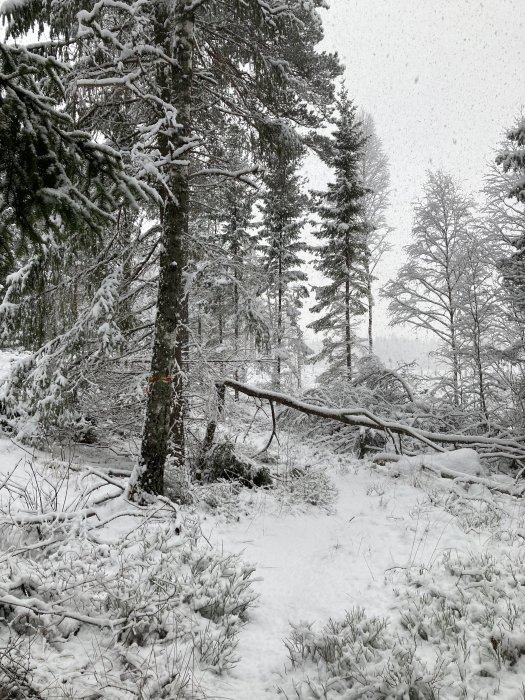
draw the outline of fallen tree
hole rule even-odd
[[[332,420],[346,425],[384,431],[389,436],[396,435],[409,437],[432,448],[438,452],[447,452],[446,446],[466,446],[474,448],[491,457],[499,456],[514,460],[520,469],[519,476],[525,469],[525,436],[520,436],[515,438],[455,433],[436,433],[420,429],[395,421],[380,417],[365,409],[357,407],[345,408],[330,408],[310,404],[288,395],[242,383],[231,379],[226,379],[216,384],[219,400],[218,404],[222,408],[225,388],[229,388],[237,392],[256,399],[268,401],[272,408],[272,437],[275,433],[275,414],[273,410],[274,403],[311,416]],[[214,426],[212,433],[207,433],[208,442],[213,440]]]

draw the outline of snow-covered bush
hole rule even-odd
[[[292,470],[286,478],[279,483],[275,491],[277,499],[284,504],[293,507],[301,506],[307,504],[331,511],[337,498],[338,492],[334,483],[325,470],[311,468],[304,470]]]
[[[368,617],[362,609],[356,608],[346,613],[342,620],[330,620],[320,631],[315,631],[312,624],[304,623],[293,625],[291,637],[285,641],[292,665],[293,698],[324,698],[328,700],[339,698],[409,698],[413,700],[433,698],[438,674],[430,671],[416,654],[416,644],[411,640],[394,636],[389,630],[388,621],[374,616]],[[287,693],[282,687],[280,692]]]
[[[210,513],[226,522],[238,521],[242,513],[249,513],[243,508],[242,497],[242,486],[237,482],[221,481],[215,483],[194,485],[192,493],[194,494],[195,501],[205,513]]]
[[[184,465],[174,464],[172,456],[169,456],[166,463],[164,478],[165,495],[178,504],[189,505],[193,504],[196,500],[191,471],[189,465],[185,464]]]
[[[447,697],[479,698],[482,692],[503,692],[502,682],[520,698],[521,680],[525,671],[525,637],[522,631],[525,624],[525,580],[523,551],[516,556],[509,553],[497,560],[491,554],[469,555],[448,552],[430,571],[410,570],[407,574],[407,586],[397,593],[400,597],[401,624],[417,639],[422,651],[442,658],[449,690]]]
[[[268,486],[272,485],[272,479],[268,468],[241,454],[229,440],[218,444],[205,456],[203,467],[203,477],[205,481],[210,482],[221,480],[237,481],[245,486]]]
[[[489,490],[483,487],[476,485],[475,489],[472,485],[468,492],[455,491],[440,489],[432,489],[429,494],[429,500],[432,505],[439,507],[454,516],[462,529],[466,532],[472,531],[479,532],[485,530],[496,531],[505,514],[505,509],[492,496]]]
[[[22,651],[22,645],[25,649],[24,639],[15,633],[6,638],[0,648],[0,700],[41,700],[42,697],[33,686],[33,670],[30,657]],[[0,615],[0,625],[2,620]]]
[[[16,647],[17,658],[28,660],[33,674],[31,685],[36,697],[53,697],[53,676],[63,664],[63,653],[75,653],[78,637],[84,647],[94,650],[92,654],[79,660],[70,671],[61,672],[61,692],[69,692],[72,697],[81,690],[102,691],[116,683],[132,697],[151,698],[196,698],[201,696],[195,689],[204,670],[220,673],[236,664],[237,637],[257,597],[253,589],[253,567],[242,562],[238,556],[217,551],[206,543],[196,528],[189,527],[181,536],[179,522],[168,515],[159,516],[150,511],[136,514],[139,526],[125,529],[121,537],[110,546],[98,538],[96,524],[76,524],[69,536],[10,558],[10,566],[0,573],[0,648]]]

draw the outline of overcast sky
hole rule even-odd
[[[406,243],[411,228],[411,202],[419,195],[427,168],[442,168],[452,173],[471,190],[479,189],[486,166],[503,134],[525,105],[525,0],[329,0],[330,9],[322,12],[326,38],[323,48],[338,51],[346,69],[345,77],[350,97],[360,106],[371,112],[391,165],[392,205],[389,218],[399,247]],[[400,251],[383,267],[382,277],[387,278],[401,260]],[[319,172],[319,185],[324,176]]]

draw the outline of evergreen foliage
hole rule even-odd
[[[338,103],[339,113],[333,138],[332,152],[328,161],[333,170],[335,181],[329,184],[326,193],[316,193],[317,201],[316,211],[320,219],[320,225],[316,235],[322,242],[313,248],[316,256],[315,267],[329,282],[318,286],[315,290],[317,303],[312,307],[312,311],[321,315],[310,326],[317,332],[326,332],[319,358],[328,360],[330,374],[350,379],[352,375],[352,354],[356,340],[352,325],[352,317],[362,315],[367,309],[362,299],[367,295],[366,264],[369,253],[367,242],[367,228],[364,222],[364,199],[366,190],[362,183],[360,167],[365,141],[355,107],[343,91]]]
[[[500,165],[504,172],[510,171],[516,174],[516,179],[509,193],[509,197],[514,198],[525,205],[525,117],[521,117],[516,124],[516,126],[507,132],[507,144],[498,155],[496,161],[498,165]]]
[[[156,262],[157,270],[142,282],[150,286],[158,279],[157,299],[152,298],[149,308],[156,311],[150,370],[153,380],[149,388],[141,457],[130,494],[139,501],[148,493],[162,493],[164,465],[169,453],[180,465],[184,460],[184,423],[188,361],[200,357],[191,338],[196,297],[191,287],[193,280],[204,280],[199,235],[194,235],[200,218],[197,199],[203,188],[221,188],[226,179],[252,185],[256,159],[277,147],[297,146],[303,138],[314,140],[314,133],[332,109],[333,79],[341,72],[337,57],[315,49],[323,34],[318,12],[323,0],[274,2],[234,0],[226,4],[215,0],[137,3],[103,0],[93,5],[75,1],[9,3],[3,8],[9,19],[8,36],[18,38],[35,28],[49,33],[50,40],[31,50],[62,59],[68,70],[63,92],[66,108],[77,116],[79,124],[113,146],[136,178],[157,191],[157,205],[145,211],[157,228],[143,260]],[[123,273],[112,308],[118,309],[123,296],[128,320],[130,307],[124,280],[141,255],[134,235],[113,262]],[[236,306],[241,307],[238,260],[222,266]],[[228,145],[235,130],[250,147],[242,164]],[[245,303],[243,313],[252,327],[262,328],[253,305]],[[54,357],[64,344],[59,340],[42,352]],[[118,325],[108,325],[119,341]],[[135,327],[151,326],[151,317]],[[117,343],[101,345],[116,351]],[[45,376],[41,377],[41,390],[45,392]],[[241,332],[236,320],[234,336]],[[206,265],[214,278],[213,266]]]
[[[302,255],[307,249],[302,237],[305,220],[304,215],[308,201],[303,191],[304,181],[298,173],[301,163],[301,153],[273,153],[263,180],[265,188],[260,203],[263,218],[260,231],[262,260],[265,271],[265,289],[270,307],[274,330],[273,349],[275,360],[274,384],[278,390],[281,386],[281,376],[286,370],[295,376],[299,385],[304,344],[298,318],[303,301],[309,294],[305,283],[307,279]]]
[[[125,173],[120,154],[105,144],[95,142],[89,133],[79,130],[70,114],[58,105],[64,94],[63,80],[67,74],[67,67],[50,56],[43,57],[22,47],[0,44],[0,138],[2,145],[0,156],[0,238],[1,254],[11,261],[36,249],[48,249],[69,236],[82,232],[85,238],[101,233],[104,227],[115,222],[114,212],[123,197],[129,205],[145,194],[146,188]]]
[[[507,230],[506,233],[515,249],[514,253],[501,261],[501,269],[507,287],[521,317],[522,323],[525,310],[525,235],[520,225],[525,217],[525,118],[521,118],[513,129],[508,131],[506,141],[497,157],[496,161],[502,172],[507,174],[507,189],[503,194],[505,198],[516,200],[516,205],[519,209],[518,217],[521,221],[513,220],[512,230]]]

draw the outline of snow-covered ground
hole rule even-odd
[[[489,490],[486,486],[442,479],[414,458],[379,466],[317,448],[302,436],[283,437],[272,469],[280,473],[275,490],[239,490],[226,485],[193,488],[194,503],[173,511],[167,502],[141,511],[117,496],[123,480],[107,483],[100,471],[81,460],[69,466],[43,454],[30,455],[7,438],[0,438],[0,485],[17,468],[1,492],[0,614],[9,621],[0,638],[16,660],[15,642],[30,655],[30,677],[44,697],[107,698],[203,697],[221,699],[404,697],[478,698],[500,697],[512,700],[523,697],[525,640],[524,507],[521,499]],[[326,660],[322,652],[328,620],[340,621],[359,606],[367,615],[390,619],[389,637],[360,656],[342,628],[332,629],[330,641],[343,655]],[[469,449],[433,459],[430,466],[476,473],[477,459]],[[352,686],[348,670],[355,663],[353,653],[370,677]],[[41,519],[53,507],[65,514],[62,522]],[[223,595],[235,602],[229,611],[212,608]],[[295,634],[295,651],[289,652],[285,643]],[[368,623],[356,616],[365,637]],[[26,620],[27,606],[34,609]]]

